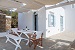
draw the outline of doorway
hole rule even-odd
[[[35,11],[34,13],[34,30],[37,31],[38,31],[38,15]]]

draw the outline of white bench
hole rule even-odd
[[[8,33],[6,36],[7,40],[6,39],[6,43],[9,41],[10,42],[17,47],[14,49],[17,50],[19,47],[21,49],[20,43],[22,39],[26,39],[24,38],[22,38],[22,37],[18,35],[19,36],[12,35],[14,34],[9,34],[9,30]],[[13,30],[12,30],[15,34],[19,34]],[[9,39],[13,39],[15,42],[15,43],[12,41]]]
[[[0,37],[5,37],[7,33],[5,32],[0,32]]]

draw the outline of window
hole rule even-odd
[[[54,23],[54,13],[50,12],[50,14],[48,14],[48,26],[50,27],[54,27],[55,26]]]

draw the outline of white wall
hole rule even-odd
[[[48,37],[52,35],[54,35],[58,33],[60,33],[60,15],[64,17],[64,21],[63,19],[64,25],[63,26],[65,31],[71,31],[75,32],[75,21],[74,23],[75,19],[75,13],[74,15],[75,11],[75,8],[71,8],[71,6],[64,6],[64,10],[62,7],[46,10],[45,11],[45,7],[40,8],[38,11],[38,30],[44,31],[44,37]],[[34,20],[33,15],[33,11],[29,11],[29,12],[22,13],[18,13],[18,27],[22,29],[26,27],[27,25],[30,30],[34,30],[34,22],[33,18]],[[54,12],[55,18],[55,27],[48,27],[48,15],[50,11],[53,12]]]
[[[60,7],[60,8],[50,9],[50,10],[46,10],[45,7],[40,8],[37,12],[38,13],[38,29],[39,31],[43,31],[44,34],[44,37],[48,37],[50,36],[56,34],[60,32],[60,14],[61,16],[65,17],[65,15],[64,15],[64,9]],[[18,14],[18,21],[20,22],[18,23],[19,28],[25,28],[27,26],[30,30],[34,30],[34,18],[33,18],[33,11],[30,11],[25,13],[20,13]],[[56,21],[55,20],[56,24],[55,24],[55,27],[48,27],[48,14],[49,14],[49,11],[51,11],[54,12],[55,18],[57,18],[55,19]],[[64,23],[65,23],[65,22]],[[65,26],[64,26],[65,27]],[[64,29],[65,29],[65,28]],[[49,32],[50,31],[50,32]]]
[[[18,27],[22,29],[26,27],[27,26],[30,30],[34,30],[34,17],[33,19],[34,15],[33,17],[33,11],[29,11],[29,12],[22,13],[18,13],[18,20],[19,24],[18,22]],[[38,29],[39,31],[43,31],[44,35],[45,38],[46,28],[46,12],[45,7],[41,7],[43,8],[38,9],[37,14],[38,12]]]
[[[29,12],[18,13],[18,27],[21,29],[25,29],[27,25],[28,29],[33,30],[34,30],[33,17],[33,12],[31,11]]]
[[[75,8],[72,8],[71,5],[66,5],[68,6],[64,6],[65,12],[65,29],[66,31],[70,31],[75,32]]]
[[[63,16],[64,20],[62,21],[64,22],[63,25],[64,23],[63,27],[65,31],[65,12],[63,8],[61,7],[59,7],[57,8],[46,10],[46,20],[47,18],[46,23],[46,31],[47,29],[46,33],[46,37],[48,37],[52,35],[54,35],[60,32],[60,16]],[[48,27],[48,14],[51,12],[53,12],[55,17],[55,27]]]
[[[45,38],[46,32],[46,11],[45,7],[43,7],[39,9],[38,12],[38,30],[43,31],[44,35]]]
[[[26,20],[25,22],[27,14],[25,13],[18,13],[18,28],[20,29],[24,29],[26,25]]]
[[[26,22],[27,26],[30,30],[34,30],[34,17],[33,19],[34,15],[33,17],[33,11],[30,11],[27,13],[26,20],[27,18]]]

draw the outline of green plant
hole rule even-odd
[[[11,27],[13,28],[18,27],[18,13],[16,12],[12,12],[11,14],[12,18]]]
[[[11,16],[12,17],[11,20],[11,27],[13,28],[18,27],[18,13],[17,12],[13,12],[5,10],[1,10],[0,9],[1,13],[8,15],[6,16]]]

